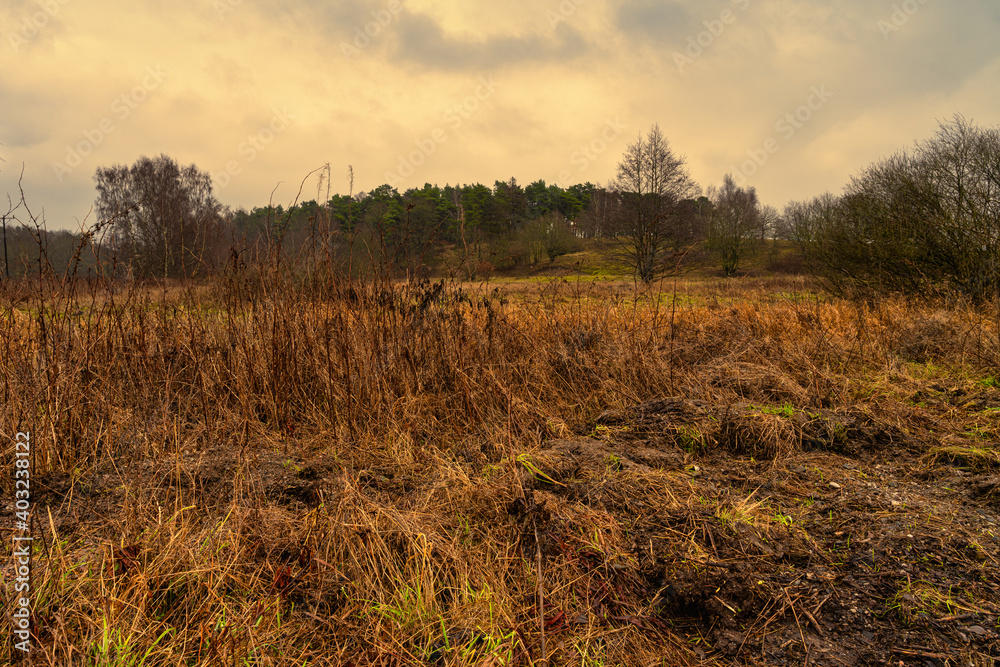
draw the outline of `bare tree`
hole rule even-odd
[[[190,275],[209,259],[210,253],[217,249],[223,235],[222,206],[214,197],[210,175],[191,165],[183,168],[165,154],[153,159],[143,156],[131,167],[120,165],[97,169],[94,177],[98,194],[96,209],[99,220],[114,220],[111,241],[116,251],[121,253],[138,275]]]
[[[647,134],[628,146],[618,166],[616,179],[608,188],[618,195],[618,212],[617,229],[624,253],[639,278],[645,282],[651,282],[666,264],[676,231],[674,223],[678,222],[680,202],[700,193],[700,189],[691,178],[685,166],[685,159],[673,152],[658,125],[653,125]]]
[[[981,128],[956,115],[951,121],[942,123],[936,135],[909,151],[903,151],[869,166],[853,179],[834,206],[816,202],[800,211],[801,234],[809,261],[836,291],[871,296],[883,292],[920,293],[929,288],[954,290],[975,301],[1000,298],[1000,128]]]
[[[730,276],[736,273],[742,260],[753,247],[762,234],[769,217],[776,216],[776,211],[765,214],[759,202],[755,187],[744,188],[737,186],[731,174],[725,174],[721,188],[710,188],[709,197],[712,204],[709,214],[709,248],[718,255],[724,274]]]
[[[592,192],[587,209],[582,213],[578,220],[579,227],[586,238],[604,238],[612,236],[615,231],[615,222],[617,218],[618,200],[616,194],[598,186]]]
[[[917,145],[916,155],[936,204],[934,214],[926,222],[933,226],[936,256],[941,262],[949,278],[961,291],[974,298],[1000,295],[1000,183],[1000,128],[979,128],[960,115],[956,115],[950,123],[941,123],[936,137]]]
[[[549,211],[543,215],[525,223],[519,233],[518,238],[521,245],[526,251],[532,264],[538,264],[543,257],[547,257],[550,263],[560,256],[574,252],[580,247],[580,241],[574,234],[565,218],[557,211]]]

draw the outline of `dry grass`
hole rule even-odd
[[[647,547],[635,540],[655,515],[675,517],[675,535],[657,528],[648,550],[676,549],[673,563],[713,561],[716,536],[692,537],[710,519],[735,532],[785,530],[761,496],[703,498],[684,469],[700,451],[717,447],[777,464],[801,448],[807,427],[782,411],[864,409],[904,429],[924,418],[951,424],[954,407],[918,411],[911,397],[943,381],[968,392],[1000,369],[996,314],[965,307],[942,309],[892,301],[870,308],[810,295],[804,280],[665,284],[662,291],[637,291],[627,283],[571,281],[502,286],[328,283],[311,288],[242,271],[210,285],[175,285],[166,290],[43,283],[7,284],[0,298],[3,460],[12,460],[12,435],[30,429],[38,485],[34,583],[38,665],[324,665],[697,664],[706,654],[689,634],[658,617],[639,560]],[[598,414],[666,395],[718,404],[752,403],[756,406],[696,429],[666,429],[684,461],[676,473],[645,464],[622,466],[612,451],[580,463],[568,453],[542,449],[549,440],[591,432]],[[996,470],[996,454],[937,441],[930,461],[962,455],[976,466]],[[4,474],[0,494],[13,499],[12,479]],[[14,656],[4,643],[0,661]]]

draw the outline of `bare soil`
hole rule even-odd
[[[597,424],[608,424],[605,441],[581,440],[559,449],[578,457],[613,451],[623,466],[658,466],[665,460],[655,452],[669,448],[679,430],[715,423],[721,447],[683,458],[686,465],[672,469],[687,474],[692,492],[705,501],[702,511],[663,512],[640,502],[612,505],[633,528],[641,574],[658,590],[650,603],[656,617],[690,639],[705,638],[705,653],[728,665],[745,663],[836,665],[912,664],[927,665],[963,664],[990,665],[1000,656],[998,617],[1000,610],[1000,501],[1000,482],[995,465],[984,471],[965,459],[927,461],[925,434],[907,432],[863,410],[794,409],[789,416],[772,415],[746,404],[720,406],[682,399],[665,399],[640,405],[629,411],[602,415]],[[720,522],[718,507],[727,501],[740,511]],[[994,405],[997,396],[964,397],[973,405]],[[686,553],[676,551],[680,536],[687,545]]]

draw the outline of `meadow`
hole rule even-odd
[[[209,280],[146,285],[47,279],[5,282],[0,290],[0,461],[0,518],[6,535],[14,520],[14,435],[30,431],[33,461],[32,665],[583,665],[993,665],[1000,656],[1000,319],[996,306],[892,299],[857,303],[826,296],[808,277],[684,278],[643,286],[621,279],[577,275],[531,280],[391,282],[301,276],[243,266]],[[12,569],[5,566],[0,589],[6,624],[15,605]],[[6,640],[0,663],[22,657]]]

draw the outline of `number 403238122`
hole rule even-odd
[[[15,480],[16,510],[16,517],[19,522],[27,522],[30,506],[30,435],[26,433],[17,433],[16,440]]]

